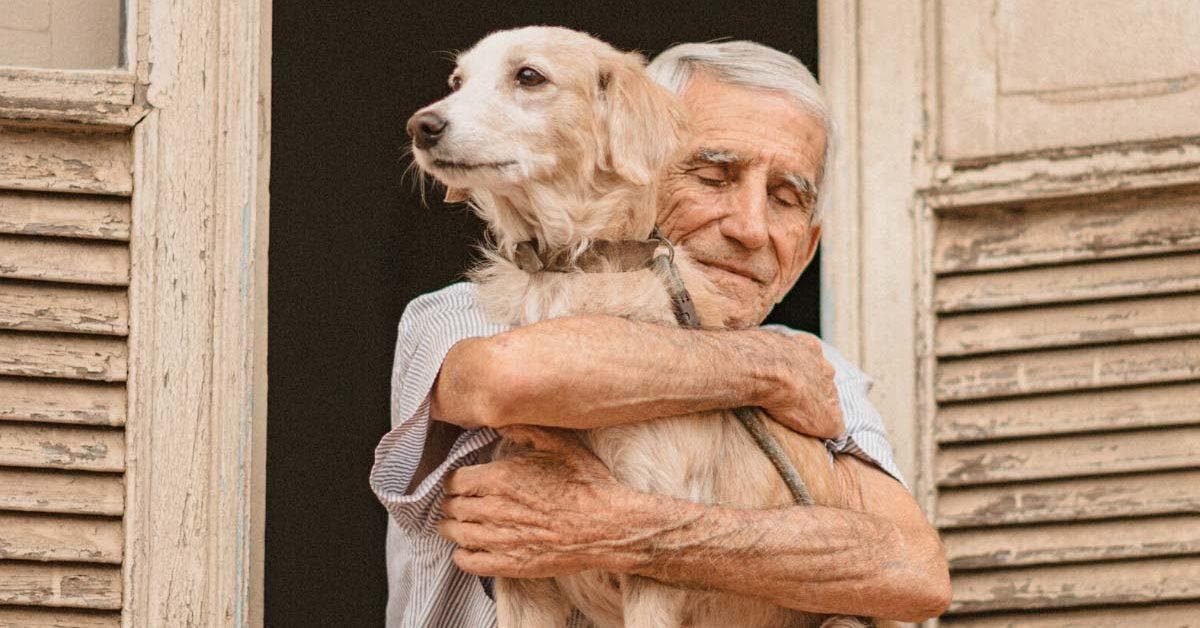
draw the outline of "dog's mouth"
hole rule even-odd
[[[439,169],[458,171],[468,171],[484,169],[499,169],[517,164],[516,160],[489,162],[467,162],[439,159],[435,159],[432,164]]]

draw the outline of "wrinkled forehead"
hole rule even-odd
[[[524,66],[530,66],[547,76],[550,80],[560,83],[595,75],[602,57],[616,52],[609,46],[585,34],[556,27],[528,27],[494,33],[486,37],[457,58],[457,72],[467,77],[512,70]]]

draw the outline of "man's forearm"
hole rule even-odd
[[[623,553],[621,570],[684,588],[715,590],[761,598],[782,606],[810,612],[867,616],[904,621],[921,621],[944,612],[949,594],[941,555],[929,556],[930,549],[939,547],[935,539],[912,538],[924,532],[908,529],[879,515],[851,510],[815,506],[752,510],[707,506],[656,495],[646,495],[642,513],[654,513],[655,522],[637,522],[658,532],[641,536],[629,551]]]
[[[779,335],[763,331],[703,331],[678,329],[603,316],[552,319],[489,338],[465,340],[454,346],[444,363],[433,394],[434,416],[468,427],[525,424],[577,428],[592,428],[651,418],[746,405],[766,405],[786,382],[781,381]]]
[[[842,455],[834,463],[839,490],[836,507],[804,506],[759,510],[711,506],[633,490],[617,481],[600,460],[563,432],[524,426],[506,429],[505,437],[528,448],[511,458],[457,470],[446,481],[440,535],[459,545],[453,558],[459,567],[474,574],[523,578],[551,577],[595,570],[640,575],[672,585],[757,597],[795,610],[919,621],[939,614],[950,604],[949,573],[939,539],[913,498],[899,482],[862,460]]]

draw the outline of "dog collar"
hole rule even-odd
[[[536,240],[523,241],[516,245],[512,262],[521,270],[529,273],[540,272],[628,272],[652,269],[659,275],[670,298],[675,319],[681,327],[694,328],[700,324],[694,304],[674,262],[674,248],[672,243],[660,233],[657,226],[647,240],[597,240],[572,260],[567,250],[550,251],[541,249]],[[665,247],[665,253],[657,253],[661,247]]]
[[[632,272],[652,267],[655,252],[662,243],[659,239],[643,240],[625,240],[619,241],[597,240],[572,259],[568,250],[542,250],[536,240],[523,241],[516,245],[513,261],[524,272],[583,272],[587,273],[610,272]]]

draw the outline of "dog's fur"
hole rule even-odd
[[[561,315],[606,314],[674,325],[670,302],[661,279],[651,270],[617,273],[526,273],[511,262],[518,242],[534,239],[549,250],[582,251],[593,240],[645,239],[654,225],[657,200],[655,181],[681,148],[686,125],[677,99],[648,79],[640,55],[623,53],[584,34],[559,28],[533,27],[491,34],[459,58],[451,86],[462,82],[459,91],[417,113],[435,112],[448,123],[436,146],[414,152],[417,165],[447,186],[449,199],[468,200],[488,224],[495,242],[473,275],[483,307],[498,321],[519,325]],[[581,439],[624,483],[641,490],[736,507],[770,507],[791,504],[791,496],[771,465],[730,412],[711,412],[581,432]],[[499,580],[496,588],[500,626],[563,626],[572,608],[578,608],[598,626],[817,626],[822,619],[745,597],[675,589],[647,579],[590,572],[574,576],[537,580]],[[819,504],[840,505],[842,493],[822,443],[770,423]],[[702,323],[720,325],[721,298],[681,249],[674,258],[697,306]],[[548,78],[544,85],[520,86],[516,72],[529,66]]]

